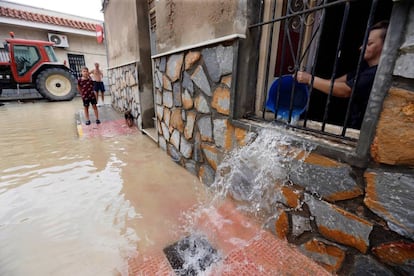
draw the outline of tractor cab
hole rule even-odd
[[[36,88],[42,96],[52,101],[67,100],[71,100],[76,93],[76,82],[70,70],[63,64],[58,62],[53,48],[54,42],[36,40],[16,39],[13,34],[11,39],[6,39],[4,48],[8,54],[0,55],[0,89],[5,88],[14,88],[19,87],[19,89],[28,88]]]
[[[6,39],[7,48],[10,54],[10,63],[11,69],[15,78],[17,82],[22,83],[27,82],[31,82],[32,75],[37,69],[39,67],[46,63],[58,63],[56,56],[53,49],[53,43],[51,42],[31,40],[15,39]]]

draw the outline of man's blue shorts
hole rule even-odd
[[[100,92],[98,91],[105,92],[104,82],[103,84],[103,82],[93,81],[93,88],[95,92]]]

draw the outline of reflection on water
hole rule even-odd
[[[127,258],[155,248],[159,249],[176,240],[180,234],[168,229],[178,229],[180,212],[194,205],[203,198],[198,180],[184,170],[177,170],[177,166],[148,138],[139,134],[109,138],[78,139],[73,115],[81,108],[81,101],[77,98],[70,102],[8,103],[0,108],[0,249],[0,275],[127,275]]]

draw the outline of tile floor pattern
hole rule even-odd
[[[98,108],[101,124],[97,125],[92,110],[90,110],[90,116],[91,124],[86,126],[83,110],[79,110],[76,115],[77,133],[80,138],[105,137],[113,137],[119,135],[123,135],[134,134],[138,132],[137,126],[128,127],[122,115],[118,113],[109,105],[105,105]]]
[[[138,132],[138,130],[136,126],[131,127],[131,128],[126,125],[124,119],[117,120],[110,120],[112,121],[101,120],[101,124],[97,125],[95,121],[91,120],[91,124],[89,125],[82,124],[81,130],[78,129],[78,136],[81,137],[91,138],[92,137],[114,137],[118,135],[123,135],[134,134]]]
[[[223,261],[212,265],[209,270],[211,270],[202,275],[219,275],[234,276],[244,275],[248,276],[259,275],[331,275],[324,269],[285,241],[277,239],[270,233],[261,229],[238,211],[232,203],[227,203],[215,210],[206,210],[205,214],[201,214],[197,223],[197,228],[205,234],[213,245],[223,256]],[[139,256],[129,261],[129,275],[139,276],[144,275],[175,275],[173,270],[163,252],[157,252],[150,256]],[[226,222],[224,223],[217,223],[218,220]],[[244,243],[234,241],[245,241]],[[208,214],[216,213],[212,216]]]

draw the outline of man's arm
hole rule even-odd
[[[344,75],[336,79],[335,79],[332,91],[332,95],[339,97],[346,98],[350,97],[352,89],[348,85],[346,82],[346,75]],[[322,78],[315,76],[313,83],[313,87],[321,91],[326,94],[329,94],[331,86],[331,80]],[[299,83],[305,83],[311,85],[312,75],[306,72],[298,71],[296,78]]]

